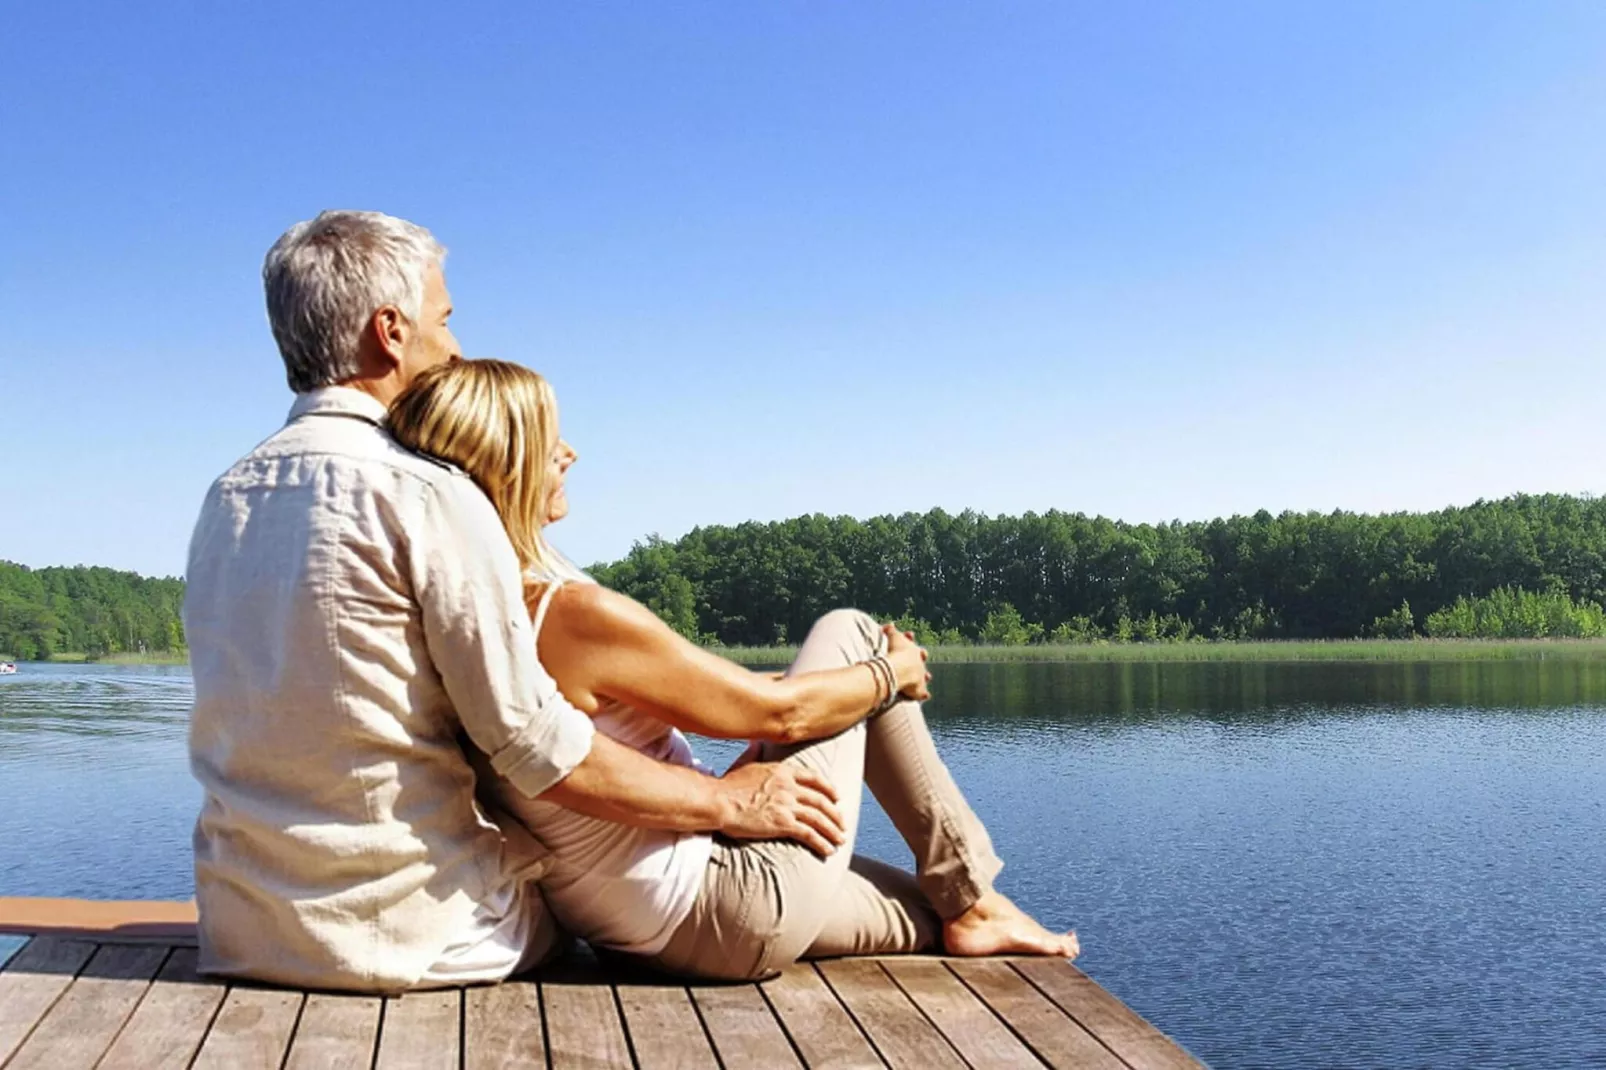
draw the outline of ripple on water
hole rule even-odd
[[[0,677],[0,736],[9,750],[31,744],[50,747],[53,742],[87,736],[135,736],[158,740],[184,736],[193,699],[193,685],[186,670],[98,667],[69,672],[65,666],[22,665],[19,674]]]

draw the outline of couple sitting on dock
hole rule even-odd
[[[548,544],[543,528],[565,516],[564,475],[577,455],[560,437],[554,394],[541,376],[511,363],[461,359],[449,326],[442,249],[422,227],[376,213],[327,212],[284,233],[263,266],[269,319],[296,398],[287,424],[219,477],[204,502],[190,548],[185,614],[196,690],[190,753],[206,793],[194,840],[203,971],[306,987],[384,991],[498,980],[539,963],[560,945],[560,929],[683,977],[760,979],[800,958],[944,950],[952,955],[1077,954],[1076,937],[1048,931],[992,888],[1001,865],[986,832],[938,756],[919,704],[928,695],[925,653],[907,634],[846,609],[820,619],[784,676],[749,671],[687,642],[640,605],[593,582]],[[915,854],[914,876],[851,852],[867,784]],[[715,776],[694,760],[682,731],[752,742],[733,768]]]

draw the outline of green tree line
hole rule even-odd
[[[1562,495],[1522,495],[1433,512],[1383,514],[1266,512],[1209,521],[1133,524],[1061,511],[997,517],[940,511],[863,519],[814,515],[777,522],[701,527],[674,541],[650,537],[621,560],[592,568],[597,579],[642,601],[684,635],[729,646],[798,642],[814,619],[831,608],[850,604],[914,628],[926,641],[977,642],[1215,639],[1292,639],[1484,634],[1494,627],[1467,607],[1477,599],[1507,598],[1501,619],[1557,618],[1561,600],[1585,615],[1606,602],[1606,500]],[[1553,634],[1580,634],[1588,625],[1566,625]],[[1522,597],[1552,600],[1517,606]]]
[[[118,653],[183,652],[185,645],[180,615],[183,592],[182,580],[146,578],[133,573],[98,567],[45,568],[36,570],[0,560],[0,655],[25,660],[42,660],[65,651],[100,656]]]
[[[640,599],[685,636],[735,646],[795,642],[827,610],[849,604],[914,628],[924,641],[1001,643],[1440,636],[1502,638],[1521,636],[1596,637],[1606,633],[1606,499],[1557,495],[1525,495],[1427,513],[1267,513],[1188,523],[1133,524],[1057,511],[1015,517],[936,511],[861,519],[815,515],[778,522],[699,527],[678,540],[646,539],[621,560],[592,568],[598,580]],[[0,561],[0,655],[29,660],[62,653],[182,652],[182,581],[90,567],[32,569]]]

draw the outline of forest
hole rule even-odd
[[[67,652],[96,657],[126,653],[179,653],[185,649],[180,614],[183,590],[182,580],[145,578],[136,574],[99,567],[54,567],[35,570],[0,560],[0,655],[21,660],[43,660]]]
[[[928,644],[997,644],[1433,637],[1451,638],[1596,637],[1606,634],[1606,500],[1562,495],[1521,495],[1428,513],[1259,513],[1209,521],[1134,524],[1061,511],[997,517],[937,510],[868,519],[814,515],[776,522],[700,527],[676,540],[647,538],[618,561],[592,566],[595,578],[646,603],[678,632],[709,645],[760,646],[798,642],[814,619],[836,606],[854,606],[903,623]],[[29,660],[69,651],[95,656],[184,650],[181,621],[182,581],[89,567],[37,569],[0,562],[0,655]]]
[[[755,646],[798,642],[812,621],[832,607],[848,605],[903,622],[928,644],[1262,639],[1569,636],[1598,636],[1601,604],[1606,601],[1606,499],[1549,494],[1524,495],[1425,513],[1260,513],[1206,521],[1135,524],[1055,510],[1012,517],[938,511],[861,520],[813,515],[779,522],[700,527],[674,541],[647,538],[621,560],[592,568],[597,579],[648,604],[678,632],[705,642]]]

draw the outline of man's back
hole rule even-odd
[[[197,691],[190,741],[193,767],[207,794],[195,835],[197,897],[201,915],[203,970],[296,984],[378,990],[406,988],[418,982],[484,904],[506,894],[532,857],[509,847],[474,804],[474,777],[457,740],[463,722],[494,761],[535,790],[566,772],[590,744],[531,716],[529,696],[552,697],[556,690],[532,657],[513,654],[530,633],[518,598],[516,566],[492,507],[465,476],[398,448],[379,426],[384,407],[357,391],[330,387],[300,397],[289,425],[219,477],[204,504],[191,545],[185,615]],[[479,602],[466,609],[450,601],[459,586],[473,589]],[[552,768],[535,769],[532,754],[554,753]]]

